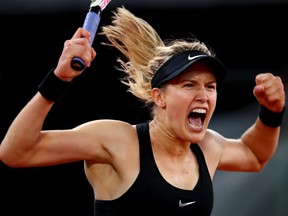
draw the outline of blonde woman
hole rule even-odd
[[[253,92],[261,107],[260,112],[253,125],[245,131],[241,137],[236,139],[226,138],[208,127],[215,108],[217,99],[217,85],[225,76],[225,67],[205,44],[197,40],[176,40],[164,42],[149,24],[122,7],[116,10],[111,25],[104,26],[102,33],[108,40],[107,45],[112,46],[121,51],[126,58],[118,59],[120,68],[126,75],[122,81],[135,96],[151,109],[151,117],[149,121],[134,125],[118,120],[96,120],[88,122],[71,129],[61,130],[42,130],[43,123],[52,106],[62,95],[71,84],[73,79],[81,74],[70,67],[70,63],[73,57],[78,56],[82,58],[88,67],[97,54],[89,44],[90,34],[80,27],[71,39],[66,41],[57,65],[38,86],[38,91],[17,116],[9,128],[0,148],[0,159],[6,164],[12,167],[25,167],[48,166],[78,161],[84,161],[86,176],[94,191],[95,197],[95,216],[110,216],[147,214],[161,212],[161,215],[187,215],[209,216],[213,208],[213,189],[212,180],[217,170],[259,172],[272,157],[277,147],[282,119],[285,108],[285,94],[281,79],[271,73],[257,74]]]

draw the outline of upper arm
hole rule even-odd
[[[227,138],[223,140],[221,156],[219,162],[218,169],[222,170],[233,171],[256,171],[260,169],[260,164],[257,158],[251,149],[240,140],[242,139],[227,139]]]
[[[214,131],[208,130],[204,140],[204,148],[207,155],[208,160],[211,165],[215,169],[230,171],[254,171],[259,170],[259,166],[260,166],[259,162],[257,158],[253,152],[248,146],[243,143],[241,139],[234,139],[226,138]]]
[[[123,123],[115,121],[101,120],[96,121],[92,121],[81,125],[72,129],[66,130],[57,130],[41,131],[41,134],[37,143],[23,155],[20,163],[25,166],[45,166],[87,160],[93,160],[102,163],[110,162],[114,144],[118,143],[116,134],[112,135],[116,131],[115,128],[119,124],[119,129]]]

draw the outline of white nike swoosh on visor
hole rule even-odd
[[[202,55],[192,56],[192,58],[189,54],[188,57],[189,62],[190,61],[196,58],[203,56],[204,56],[206,55]]]

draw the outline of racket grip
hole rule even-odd
[[[95,7],[91,7],[89,11],[86,15],[83,26],[83,28],[89,31],[91,36],[90,45],[92,46],[99,24],[100,20],[100,15],[101,10],[100,6],[93,6]],[[82,59],[78,57],[74,57],[71,62],[71,66],[74,70],[79,71],[81,71],[85,69],[86,68],[86,64],[85,63]]]

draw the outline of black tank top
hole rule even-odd
[[[213,188],[212,183],[205,160],[204,156],[198,144],[191,144],[191,148],[197,159],[199,166],[199,179],[194,189],[192,190],[186,190],[177,188],[167,182],[161,175],[154,159],[151,144],[148,123],[137,124],[137,130],[140,147],[140,172],[137,178],[131,187],[119,198],[112,200],[94,200],[94,216],[127,216],[150,215],[158,214],[162,216],[210,216],[213,208]]]

